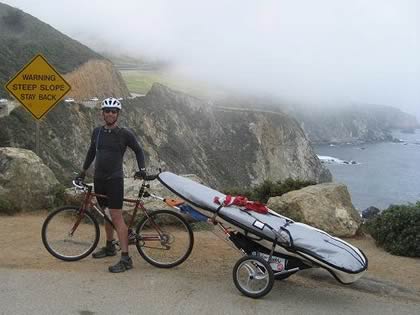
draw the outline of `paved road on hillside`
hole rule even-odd
[[[234,286],[231,278],[213,280],[207,275],[201,277],[190,277],[185,269],[162,270],[151,267],[142,269],[136,268],[123,274],[114,275],[102,270],[95,272],[87,272],[31,270],[8,268],[0,268],[0,314],[77,314],[81,315],[100,314],[250,314],[379,314],[418,314],[420,307],[420,301],[389,300],[360,291],[346,291],[323,287],[321,280],[319,288],[307,287],[288,281],[276,282],[272,291],[264,299],[254,300],[242,296]]]

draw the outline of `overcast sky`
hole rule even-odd
[[[170,60],[197,77],[212,80],[227,86],[276,95],[292,103],[297,102],[312,106],[320,104],[337,105],[355,103],[369,103],[395,106],[420,117],[420,5],[418,0],[263,0],[213,0],[209,1],[191,0],[121,0],[117,1],[83,0],[42,0],[42,6],[39,1],[25,0],[0,0],[8,4],[19,8],[89,46],[92,37],[117,51],[136,56],[144,56]]]

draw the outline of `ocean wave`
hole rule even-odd
[[[348,161],[339,159],[334,157],[329,156],[325,156],[317,155],[317,156],[321,161],[322,163],[335,164],[351,165],[355,165],[360,164],[353,160]]]

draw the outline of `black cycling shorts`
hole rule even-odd
[[[122,209],[123,204],[124,190],[124,182],[123,178],[112,178],[107,180],[99,179],[94,179],[94,192],[100,194],[105,195],[109,198],[97,198],[99,205],[104,209],[106,206],[110,209]]]

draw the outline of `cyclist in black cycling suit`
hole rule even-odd
[[[98,202],[102,208],[108,207],[114,225],[119,239],[122,252],[121,258],[117,264],[109,267],[109,272],[122,272],[132,268],[133,264],[131,259],[128,254],[128,230],[122,215],[122,211],[124,190],[123,157],[127,147],[134,151],[140,171],[136,172],[135,176],[142,178],[146,175],[145,168],[144,155],[143,151],[133,133],[129,130],[125,128],[121,128],[117,126],[117,121],[121,107],[120,101],[114,98],[106,98],[101,104],[102,113],[105,125],[94,129],[91,139],[91,143],[83,166],[83,169],[78,178],[83,180],[87,170],[95,158],[94,187],[96,193],[105,195],[109,198],[98,198]],[[106,246],[91,255],[95,258],[100,258],[116,255],[116,249],[113,240],[113,227],[109,224],[105,222],[106,239],[107,237]]]

